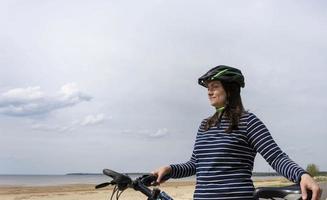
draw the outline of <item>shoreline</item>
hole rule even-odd
[[[99,189],[95,189],[95,184],[62,184],[64,185],[46,186],[20,186],[4,185],[0,185],[0,200],[41,200],[45,199],[54,200],[105,200],[112,194],[113,186],[111,186]],[[195,181],[181,181],[177,182],[171,181],[172,182],[167,182],[160,185],[159,189],[165,192],[175,199],[180,200],[192,200],[195,186]],[[274,186],[284,186],[289,185],[293,183],[284,178],[274,179],[259,180],[255,180],[254,183],[255,187]],[[146,199],[144,195],[132,189],[127,189],[122,193],[121,199],[128,200],[142,200]],[[327,182],[325,181],[319,183],[326,188]]]

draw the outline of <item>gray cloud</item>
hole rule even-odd
[[[169,134],[169,130],[166,128],[160,128],[156,130],[143,129],[141,130],[135,130],[127,129],[119,131],[121,134],[126,135],[137,137],[148,138],[161,138],[167,136]]]
[[[164,129],[160,129],[153,133],[148,136],[155,138],[160,138],[165,136],[169,133],[167,128],[162,128]]]
[[[85,116],[83,119],[79,120],[73,120],[71,123],[63,122],[60,124],[53,125],[51,122],[45,123],[34,123],[31,127],[32,130],[35,130],[45,132],[71,132],[81,127],[89,126],[93,126],[104,123],[105,120],[107,119],[111,119],[111,117],[106,118],[104,114],[103,113],[99,113],[101,114],[89,115]]]
[[[80,91],[75,83],[70,83],[61,87],[61,90],[55,96],[51,96],[47,95],[43,92],[39,86],[35,87],[19,88],[15,88],[7,91],[1,94],[0,99],[0,113],[5,115],[22,117],[23,116],[30,116],[50,113],[51,111],[64,108],[73,106],[82,102],[91,100],[91,96],[88,95]]]
[[[45,132],[64,132],[73,131],[74,129],[74,127],[72,126],[61,126],[57,125],[57,126],[46,124],[34,124],[31,126],[32,130],[35,130]]]
[[[105,116],[102,112],[101,114],[91,115],[86,116],[80,123],[82,126],[87,126],[99,124],[104,122],[105,118]]]

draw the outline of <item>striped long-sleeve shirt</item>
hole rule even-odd
[[[205,127],[206,119],[201,124],[197,134],[193,152],[191,158],[188,162],[180,164],[175,164],[171,165],[173,178],[179,178],[189,176],[196,174],[196,186],[193,198],[197,200],[208,199],[253,199],[254,186],[251,178],[254,161],[257,152],[259,152],[263,157],[277,172],[294,182],[299,182],[302,174],[307,173],[289,158],[277,145],[266,127],[254,114],[247,112],[242,115],[237,130],[233,130],[230,134],[225,131],[229,124],[229,120],[223,115],[220,124],[216,127],[211,127],[206,132]]]

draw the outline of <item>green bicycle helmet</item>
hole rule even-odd
[[[244,81],[244,77],[239,69],[234,68],[229,66],[224,65],[220,65],[211,69],[206,73],[198,79],[198,83],[203,86],[206,87],[207,87],[207,82],[209,81],[218,80],[220,81],[232,83],[232,82],[236,83],[241,87],[243,88],[245,85]]]

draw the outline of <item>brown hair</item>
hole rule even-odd
[[[206,123],[205,125],[205,129],[207,130],[211,127],[217,126],[221,119],[222,115],[225,115],[228,119],[230,121],[229,126],[226,130],[229,134],[233,130],[237,130],[238,128],[239,121],[244,110],[240,94],[240,86],[237,84],[232,82],[232,83],[225,82],[221,81],[223,87],[227,95],[225,108],[221,116],[217,111],[213,116],[212,116],[208,118]]]

